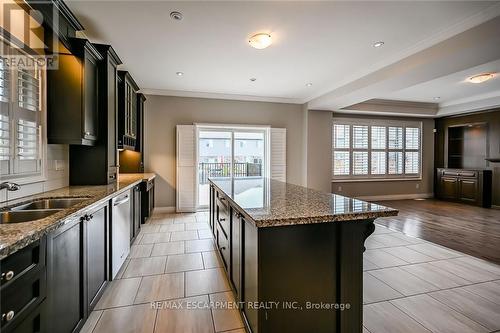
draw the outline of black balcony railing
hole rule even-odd
[[[231,163],[199,163],[199,184],[206,184],[209,177],[228,177],[232,174],[230,173]],[[233,177],[245,177],[262,176],[262,164],[258,163],[233,163]]]

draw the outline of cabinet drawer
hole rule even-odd
[[[2,330],[7,329],[12,326],[16,326],[23,318],[30,314],[33,310],[46,296],[46,271],[44,269],[40,271],[30,271],[30,273],[24,275],[6,288],[2,289],[1,294],[1,324]]]
[[[31,244],[2,260],[0,264],[1,274],[0,284],[2,290],[10,284],[14,283],[18,279],[29,272],[41,269],[45,266],[45,237],[44,237]]]
[[[225,266],[228,271],[229,271],[230,256],[230,252],[228,239],[227,237],[222,230],[221,226],[217,223],[216,236],[217,246],[221,254],[222,259]]]
[[[39,305],[24,318],[15,323],[2,331],[4,333],[42,333],[47,331],[45,326],[46,324],[46,318],[45,301]]]
[[[460,171],[459,173],[461,177],[474,178],[475,178],[479,175],[478,174],[476,171],[462,170],[464,171]]]

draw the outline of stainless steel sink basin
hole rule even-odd
[[[68,208],[72,206],[82,202],[88,199],[83,197],[81,198],[64,198],[42,199],[37,200],[28,203],[13,207],[9,210],[14,211],[34,210],[55,209],[61,209]]]
[[[28,222],[44,218],[60,211],[62,209],[44,209],[46,210],[15,211],[0,211],[0,224],[11,223],[17,223]]]

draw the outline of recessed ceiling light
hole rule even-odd
[[[493,73],[482,73],[468,78],[468,81],[471,83],[482,83],[491,79],[496,75]]]
[[[434,100],[439,100],[440,98],[438,95],[437,97],[433,97]]]
[[[373,47],[378,48],[384,45],[385,43],[382,41],[377,41],[379,42],[375,42],[373,45]]]
[[[170,14],[171,19],[179,21],[183,19],[183,17],[182,13],[181,13],[177,11],[172,11]]]
[[[312,85],[312,83],[307,83],[306,85],[307,87],[311,87]]]
[[[256,81],[256,78],[250,78],[251,83],[252,82]]]
[[[176,75],[179,76],[183,76],[184,74],[185,73],[178,71],[180,72],[176,72]]]
[[[250,37],[248,41],[250,45],[251,46],[257,49],[262,49],[266,48],[272,44],[272,38],[270,34],[266,33],[259,33]]]

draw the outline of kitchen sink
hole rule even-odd
[[[13,223],[17,223],[28,222],[44,218],[51,215],[61,211],[61,209],[38,209],[40,210],[21,211],[23,210],[17,211],[0,211],[0,224]]]
[[[68,208],[89,199],[84,197],[80,197],[78,198],[63,198],[41,199],[37,200],[24,204],[13,207],[9,210],[14,211],[36,210],[57,209],[61,209]]]

